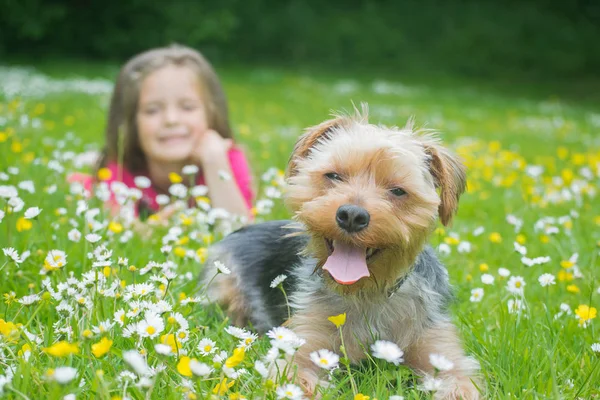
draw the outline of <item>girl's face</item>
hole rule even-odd
[[[207,131],[208,127],[206,112],[201,96],[200,83],[195,72],[189,67],[185,66],[167,65],[149,74],[142,81],[136,118],[140,145],[149,163],[185,163],[189,162],[191,154],[203,134]]]

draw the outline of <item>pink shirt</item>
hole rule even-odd
[[[238,187],[245,200],[248,209],[252,208],[253,193],[251,186],[251,176],[247,162],[243,152],[239,149],[233,148],[228,151],[228,157],[233,176]],[[105,182],[109,184],[114,181],[121,181],[127,186],[132,188],[136,186],[134,180],[135,176],[143,176],[144,174],[135,175],[126,169],[119,170],[118,163],[112,162],[105,167],[111,171],[112,175],[110,179]],[[142,189],[142,200],[151,210],[158,211],[159,207],[156,201],[157,192],[152,185],[148,188]],[[94,180],[92,176],[81,174],[72,174],[68,179],[70,182],[77,181],[81,182],[87,190],[91,191]],[[199,175],[196,184],[201,185],[205,184],[204,176]]]

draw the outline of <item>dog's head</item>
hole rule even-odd
[[[433,134],[414,130],[411,121],[402,129],[372,125],[367,123],[366,113],[353,116],[341,116],[308,129],[296,144],[288,166],[286,203],[311,236],[309,250],[319,261],[318,267],[326,271],[324,275],[333,286],[344,292],[352,292],[362,289],[381,289],[393,284],[406,268],[410,267],[426,242],[439,217],[444,225],[449,225],[458,207],[458,201],[466,186],[465,169],[461,162],[443,147]]]

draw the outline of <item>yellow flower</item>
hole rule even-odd
[[[113,341],[104,337],[99,341],[99,342],[94,344],[91,346],[93,355],[97,358],[99,358],[103,356],[107,353],[108,353],[111,347],[112,347]]]
[[[58,357],[64,357],[73,354],[79,354],[79,348],[77,344],[72,344],[65,341],[61,341],[54,344],[48,348],[44,348],[43,351],[53,356]]]
[[[500,243],[502,242],[502,238],[500,234],[496,232],[494,232],[489,235],[489,240],[493,243]]]
[[[179,245],[184,245],[188,244],[190,240],[189,237],[190,236],[184,236],[178,240],[177,243]]]
[[[565,147],[562,146],[557,149],[557,154],[558,158],[562,160],[566,159],[569,153],[569,150]]]
[[[471,274],[467,274],[465,278],[468,282],[472,281],[473,278]]]
[[[573,285],[568,285],[566,289],[571,293],[579,293],[580,291],[580,290],[577,285],[571,284]]]
[[[574,278],[573,274],[569,272],[562,270],[558,272],[558,279],[560,282],[565,281],[572,281]]]
[[[110,275],[112,271],[110,266],[105,266],[103,269],[103,274],[106,278],[110,277]]]
[[[18,356],[23,357],[25,356],[25,353],[30,352],[30,354],[32,350],[30,345],[27,343],[22,346],[21,350],[18,351]]]
[[[371,398],[368,396],[366,396],[360,393],[354,396],[354,400],[368,400]]]
[[[571,268],[576,264],[572,261],[568,260],[564,260],[560,262],[561,267],[566,269]]]
[[[458,245],[460,242],[461,241],[457,238],[448,236],[444,238],[444,242],[449,245]]]
[[[178,246],[173,249],[174,254],[179,257],[185,257],[186,253],[186,252],[185,248],[181,247]]]
[[[166,335],[162,335],[160,339],[162,344],[165,344],[170,346],[173,353],[177,353],[177,349],[182,347],[181,346],[181,342],[177,340],[174,334],[170,334]]]
[[[545,244],[548,243],[549,243],[550,239],[549,236],[545,235],[541,235],[540,237],[540,241]]]
[[[23,148],[23,146],[20,142],[16,141],[14,141],[11,145],[11,151],[14,153],[18,153],[22,152]]]
[[[110,180],[112,176],[112,172],[110,169],[106,168],[100,168],[97,173],[97,176],[100,181],[106,181]]]
[[[172,173],[169,173],[169,178],[170,182],[174,184],[176,183],[180,183],[183,181],[182,177],[178,174],[174,172],[170,172]]]
[[[524,245],[526,242],[526,236],[522,234],[518,234],[516,238],[517,243]]]
[[[594,319],[597,315],[597,311],[595,307],[590,307],[587,305],[579,305],[579,307],[575,310],[575,314],[579,317],[579,323],[580,325],[584,325],[587,321]]]
[[[196,251],[196,253],[200,261],[200,263],[204,263],[206,261],[207,255],[207,249],[202,247]]]
[[[83,337],[88,338],[89,338],[93,336],[93,332],[91,330],[87,329],[82,332]]]
[[[30,220],[23,218],[25,217],[21,217],[17,220],[16,224],[16,228],[18,232],[26,231],[31,229],[32,227],[32,223]]]
[[[192,376],[192,372],[190,366],[190,361],[191,361],[190,357],[186,356],[182,356],[179,361],[177,365],[177,370],[180,374],[185,376],[190,377]]]
[[[346,313],[344,313],[336,316],[332,316],[328,317],[328,320],[331,322],[338,328],[344,325],[346,321]]]
[[[247,399],[247,398],[239,393],[236,392],[229,395],[228,399],[231,400],[243,400]]]
[[[18,331],[17,327],[14,323],[10,322],[6,322],[4,319],[0,319],[0,332],[3,336],[8,337],[15,335]]]
[[[486,272],[490,269],[489,268],[488,264],[484,263],[481,263],[479,266],[479,270],[482,272]]]
[[[229,368],[233,368],[240,364],[243,360],[245,356],[245,352],[244,348],[237,348],[233,350],[233,355],[226,360],[225,365],[225,366]]]
[[[108,229],[114,233],[116,233],[117,234],[122,232],[123,230],[123,226],[119,223],[115,221],[111,221],[108,226]]]
[[[213,394],[221,396],[224,396],[225,394],[228,390],[230,388],[234,385],[235,381],[235,379],[228,383],[227,378],[223,378],[223,380],[215,386],[212,391]]]

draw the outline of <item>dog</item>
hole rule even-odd
[[[394,342],[404,351],[405,363],[422,376],[432,376],[436,372],[429,359],[430,354],[442,354],[455,365],[450,371],[437,371],[436,377],[444,382],[434,396],[439,399],[480,399],[477,384],[478,363],[464,353],[456,328],[451,322],[447,307],[452,298],[447,271],[427,244],[439,218],[444,225],[450,224],[466,186],[466,171],[461,161],[442,146],[435,133],[414,128],[412,120],[402,129],[368,124],[366,108],[351,115],[340,115],[307,130],[296,143],[286,173],[286,204],[293,213],[293,221],[273,221],[249,226],[233,233],[210,249],[203,280],[207,287],[209,301],[220,303],[227,311],[233,324],[240,326],[251,323],[260,333],[284,323],[307,343],[294,355],[301,384],[308,395],[312,395],[319,381],[319,368],[310,361],[310,353],[321,349],[338,350],[340,346],[339,331],[327,318],[346,312],[346,322],[342,327],[345,349],[351,363],[357,363],[366,358],[365,349],[377,338]],[[282,284],[290,299],[292,314],[288,321],[288,306],[282,292],[269,287],[272,280],[282,274],[288,277]],[[232,270],[230,275],[217,274],[215,260],[223,263]]]

